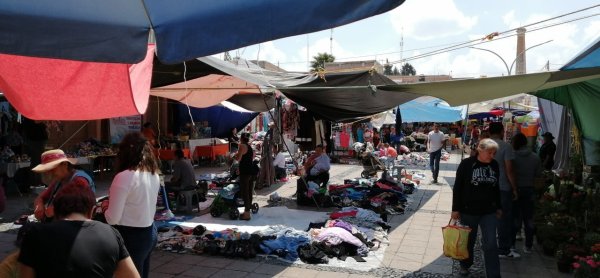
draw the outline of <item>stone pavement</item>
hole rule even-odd
[[[390,244],[386,249],[384,258],[379,267],[368,272],[322,266],[287,264],[277,260],[265,258],[259,258],[251,260],[229,259],[221,257],[201,256],[189,254],[177,254],[156,250],[152,256],[150,277],[300,277],[304,278],[317,277],[455,277],[456,263],[442,255],[442,239],[441,228],[447,224],[450,216],[452,197],[451,186],[456,168],[460,160],[460,154],[454,153],[449,160],[441,163],[440,180],[443,184],[435,185],[431,184],[430,171],[425,169],[408,169],[408,171],[417,171],[426,175],[418,190],[411,196],[412,202],[405,214],[391,217],[388,221],[392,227],[389,234]],[[543,256],[539,251],[516,260],[501,260],[503,277],[566,277],[557,273],[554,259]],[[269,194],[276,192],[283,197],[291,197],[296,191],[296,180],[292,179],[284,184],[278,184],[257,191],[256,199],[261,206],[265,205]],[[3,215],[5,222],[9,222],[28,210],[28,204],[33,197],[18,197],[10,196],[7,210]],[[332,165],[331,182],[342,182],[344,178],[359,177],[363,166],[355,165]],[[0,259],[15,250],[13,243],[16,236],[15,230],[0,233]],[[107,192],[111,180],[104,180],[97,183],[97,190],[99,195]],[[198,173],[206,173],[217,169],[197,168]],[[9,229],[11,224],[3,224],[4,230]],[[302,208],[314,210],[317,208]],[[479,277],[476,272],[473,277]]]

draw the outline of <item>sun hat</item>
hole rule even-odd
[[[555,138],[552,133],[548,132],[544,132],[546,133],[542,134],[542,137],[548,137],[552,139],[553,139]]]
[[[63,150],[58,149],[51,150],[44,152],[41,156],[41,163],[32,169],[32,171],[40,173],[48,171],[54,169],[58,165],[63,162],[68,162],[72,164],[77,164],[77,160],[73,158],[67,158]]]

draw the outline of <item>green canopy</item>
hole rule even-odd
[[[573,111],[574,120],[577,127],[582,131],[583,137],[596,141],[600,141],[600,128],[598,128],[598,119],[600,119],[595,110],[600,108],[600,78],[557,87],[538,91],[533,94],[540,98],[547,99],[567,107]]]

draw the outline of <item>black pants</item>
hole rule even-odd
[[[244,202],[244,206],[245,212],[249,212],[251,209],[252,205],[253,193],[254,179],[255,175],[245,174],[240,174],[239,179],[240,177],[240,190],[241,196]]]
[[[281,179],[286,177],[287,175],[286,169],[275,166],[275,175],[276,179]]]

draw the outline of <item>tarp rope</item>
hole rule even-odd
[[[80,131],[90,122],[88,121],[87,121],[77,130],[67,139],[59,146],[59,149],[63,149],[61,148],[68,142]]]

